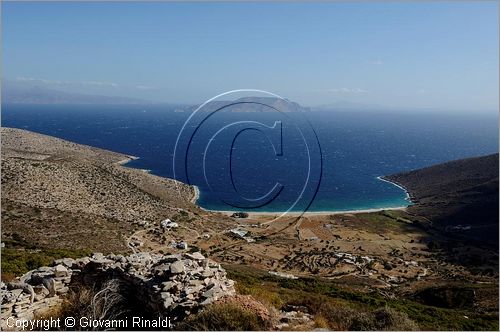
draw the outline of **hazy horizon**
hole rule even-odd
[[[261,89],[275,93],[305,106],[346,105],[374,108],[450,111],[498,112],[498,2],[402,3],[155,3],[10,3],[2,2],[3,89],[39,87],[66,93],[125,97],[157,102],[193,105],[226,91],[244,88]]]

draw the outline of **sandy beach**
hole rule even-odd
[[[307,216],[334,215],[347,214],[355,214],[377,212],[387,210],[404,210],[408,207],[389,207],[385,208],[363,209],[356,210],[336,211],[309,211],[304,213],[295,211],[286,213],[286,216],[295,217],[302,216],[300,215]],[[279,216],[286,212],[247,212],[250,218],[256,218],[270,216]],[[230,216],[237,211],[220,211],[206,210],[208,211],[221,213]]]
[[[287,212],[283,211],[269,212],[250,212],[246,211],[250,218],[254,218],[274,216],[280,216],[286,213],[286,216],[292,217],[305,216],[337,215],[344,214],[354,214],[367,213],[378,212],[386,210],[404,210],[409,206],[397,206],[395,207],[389,207],[366,209],[348,210],[334,211],[336,210],[328,211],[313,211],[301,212],[293,211]],[[398,184],[388,180],[384,179],[380,175],[377,179],[391,184],[405,191],[407,201],[411,202],[409,193],[404,187]],[[202,209],[209,212],[219,213],[230,216],[238,211],[216,210],[210,210],[200,207]],[[200,192],[198,187],[193,185],[195,191],[195,195],[191,201],[196,204],[199,197]]]

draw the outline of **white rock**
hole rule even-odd
[[[170,272],[173,274],[177,274],[185,272],[185,266],[183,262],[181,261],[176,261],[170,265]]]
[[[203,260],[206,258],[199,252],[193,252],[195,253],[186,254],[186,256],[192,259],[197,260]]]
[[[166,281],[168,282],[163,282],[162,285],[163,286],[162,290],[164,291],[168,291],[172,289],[173,289],[176,284],[177,283],[175,283],[171,281]]]
[[[65,277],[69,275],[69,271],[68,270],[65,266],[61,265],[56,265],[53,270],[54,272],[55,277]]]

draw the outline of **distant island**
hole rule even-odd
[[[235,100],[218,100],[212,101],[206,104],[200,109],[204,112],[211,112],[223,108],[227,105],[227,111],[234,112],[268,112],[272,111],[287,112],[308,112],[312,110],[308,107],[305,107],[298,104],[298,103],[275,97],[243,97]],[[190,112],[198,109],[202,105],[197,105],[189,108]]]
[[[116,104],[151,104],[151,101],[136,98],[112,96],[96,95],[78,93],[73,93],[61,91],[40,86],[37,86],[16,84],[12,82],[5,82],[1,92],[2,94],[2,103],[38,104]]]

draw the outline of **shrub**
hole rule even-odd
[[[418,330],[419,328],[415,322],[409,318],[407,314],[402,312],[397,311],[389,307],[379,309],[374,312],[375,320],[380,328],[386,330]]]
[[[372,316],[365,312],[358,312],[352,314],[354,315],[350,317],[346,317],[346,320],[351,322],[350,323],[348,329],[348,330],[357,331],[369,331],[378,330]]]
[[[329,323],[328,321],[323,315],[319,314],[314,316],[315,327],[318,328],[324,329],[328,329],[329,327]]]
[[[360,312],[352,318],[349,328],[351,330],[386,330],[392,331],[396,330],[401,331],[413,331],[419,329],[418,325],[413,321],[404,313],[400,312],[388,307],[383,307],[385,308],[378,309],[373,312],[367,313]]]
[[[193,330],[216,331],[257,331],[266,330],[270,328],[269,322],[266,322],[259,318],[257,314],[232,303],[223,303],[219,304],[214,304],[210,305],[198,314],[191,316],[179,324],[175,326],[176,330]]]
[[[127,298],[127,290],[122,281],[118,279],[110,279],[102,283],[99,288],[91,288],[83,285],[73,286],[67,295],[62,305],[53,307],[46,311],[41,315],[35,316],[34,320],[60,319],[64,320],[67,317],[72,317],[77,321],[84,317],[88,319],[94,319],[102,321],[107,321],[128,319],[128,316],[133,313],[139,315],[143,313],[130,306],[131,302]],[[92,330],[101,328],[90,326],[85,328]],[[60,328],[55,328],[55,330],[66,330],[63,324]]]
[[[99,289],[91,288],[84,286],[78,286],[70,291],[63,305],[58,312],[58,317],[66,317],[71,316],[78,320],[82,317],[91,317],[100,320],[110,320],[122,318],[125,314],[130,313],[131,309],[125,296],[122,282],[118,279],[111,279],[104,282]]]
[[[276,291],[268,289],[259,284],[251,285],[246,285],[238,283],[237,282],[236,286],[238,293],[246,295],[250,295],[259,301],[265,304],[279,309],[283,306],[284,302]]]

